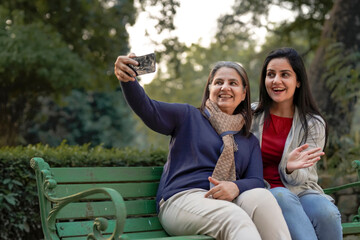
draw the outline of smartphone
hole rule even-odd
[[[136,76],[145,74],[155,72],[156,68],[155,54],[153,53],[145,55],[132,58],[137,61],[140,64],[137,66],[130,64],[127,65],[135,72]]]

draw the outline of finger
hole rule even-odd
[[[302,168],[307,168],[312,166],[322,158],[318,157],[313,159],[307,161],[307,162],[302,165]]]
[[[295,148],[300,152],[301,152],[308,148],[310,146],[308,144],[304,144],[300,146],[301,147]]]
[[[231,201],[236,197],[234,196],[233,196],[229,193],[225,191],[220,191],[216,193],[213,196],[214,199],[221,200]]]
[[[213,196],[213,195],[217,190],[213,188],[212,188],[205,194],[205,198],[212,196]]]
[[[128,56],[129,58],[133,58],[137,56],[133,53],[129,53]]]
[[[322,158],[319,157],[317,157],[312,159],[309,161],[313,164],[314,164],[320,160]]]
[[[314,165],[314,163],[308,162],[310,163],[306,163],[300,168],[308,168]]]
[[[305,152],[308,154],[312,154],[320,151],[321,149],[319,146],[318,148],[314,148],[307,151]]]
[[[123,64],[127,64],[138,65],[138,62],[130,57],[126,56],[118,56],[117,61],[116,59],[115,65]],[[133,57],[135,57],[135,55],[130,55]]]
[[[132,77],[136,77],[136,74],[134,70],[127,65],[123,64],[120,64],[118,68],[118,70],[122,71],[123,72],[129,76]]]
[[[115,74],[119,81],[127,82],[129,81],[133,81],[137,80],[135,78],[130,76],[126,73],[122,71],[118,68],[115,67]]]
[[[213,198],[215,199],[219,199],[223,200],[225,197],[222,191],[218,191],[213,194],[212,195]]]
[[[213,183],[216,187],[217,185],[221,182],[212,177],[208,177],[209,182]]]
[[[215,193],[221,191],[221,187],[219,186],[215,186],[211,188],[205,195],[205,197],[213,196]]]
[[[204,196],[206,198],[210,197],[212,195],[209,190]]]
[[[326,154],[323,152],[318,152],[310,153],[314,151],[309,152],[311,151],[308,151],[305,156],[306,161],[312,161]]]
[[[316,152],[318,153],[314,153],[310,155],[310,159],[312,160],[319,157],[319,158],[324,155],[326,154],[323,152]]]

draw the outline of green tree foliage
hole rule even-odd
[[[27,143],[34,144],[40,142],[49,144],[51,146],[58,146],[65,138],[68,144],[73,145],[91,143],[91,146],[103,144],[103,146],[108,148],[115,147],[123,147],[128,145],[136,135],[134,127],[135,122],[122,96],[120,91],[108,93],[94,92],[86,92],[78,90],[72,90],[70,94],[61,98],[62,106],[59,105],[50,98],[44,98],[39,113],[34,121],[28,122],[23,126],[24,136]]]
[[[126,24],[133,24],[135,20],[135,9],[131,0],[106,1],[51,1],[39,0],[35,1],[11,0],[0,2],[0,46],[2,50],[0,54],[0,105],[2,113],[0,120],[0,129],[2,133],[0,141],[0,145],[9,144],[26,143],[18,134],[21,126],[32,120],[39,111],[41,97],[50,97],[56,99],[69,93],[71,89],[79,87],[90,89],[113,91],[118,84],[116,80],[108,81],[112,75],[113,64],[118,54],[127,52],[128,46],[128,35],[125,28]]]
[[[268,0],[264,1],[260,0],[236,0],[233,9],[233,13],[225,15],[219,19],[218,31],[219,35],[224,36],[231,35],[236,36],[240,33],[245,32],[251,33],[254,27],[265,28],[279,38],[281,46],[290,45],[297,42],[299,37],[307,42],[307,51],[314,51],[318,46],[323,26],[333,5],[333,0],[303,0],[299,1],[295,0],[286,0],[282,1],[274,0]],[[289,18],[279,22],[275,22],[270,16],[270,12],[274,7],[284,11],[292,11],[294,18]]]
[[[159,15],[155,15],[150,13],[150,17],[153,19],[157,20],[157,23],[155,27],[157,31],[160,35],[163,31],[169,32],[175,29],[174,20],[174,18],[176,14],[177,9],[180,5],[180,1],[178,0],[141,0],[140,3],[140,7],[141,11],[147,11],[147,7],[151,6],[155,6],[159,8],[161,10],[160,11]]]
[[[2,23],[10,20],[13,24],[26,26],[31,23],[41,23],[52,28],[54,32],[60,35],[62,40],[70,50],[80,57],[84,62],[89,63],[92,67],[86,70],[91,73],[92,81],[92,86],[97,88],[105,86],[101,81],[104,74],[113,68],[113,63],[119,53],[126,53],[128,50],[128,34],[125,28],[127,24],[134,25],[136,9],[134,8],[132,0],[120,0],[114,1],[104,0],[100,1],[94,0],[87,1],[83,0],[79,1],[54,1],[38,0],[34,1],[14,0],[2,1]],[[48,38],[47,42],[50,46],[53,38]]]
[[[99,1],[94,0],[88,1],[47,1],[43,0],[31,1],[15,0],[17,1],[2,1],[2,17],[1,22],[5,31],[11,29],[11,25],[20,25],[25,27],[29,24],[34,23],[42,23],[43,26],[47,26],[60,36],[62,42],[75,54],[84,62],[88,63],[92,67],[87,70],[91,77],[91,86],[98,88],[107,86],[100,82],[104,75],[108,71],[113,69],[113,63],[117,55],[128,51],[128,34],[125,28],[127,24],[134,24],[136,11],[131,0],[105,1],[107,0]],[[49,37],[47,40],[47,45],[52,45],[53,38]],[[11,24],[5,25],[6,22]],[[34,51],[38,50],[35,47]]]
[[[6,26],[7,30],[0,30],[0,43],[2,50],[0,54],[0,97],[1,115],[0,120],[1,140],[10,144],[15,142],[19,128],[26,120],[31,119],[36,112],[33,108],[37,101],[37,96],[54,94],[58,91],[69,91],[72,87],[87,83],[87,70],[90,66],[85,63],[62,42],[61,37],[49,27],[39,23],[33,23],[26,26],[20,25]]]
[[[66,125],[66,131],[58,136],[66,137],[70,143],[78,143],[73,139],[79,139],[79,143],[90,140],[95,143],[102,141],[107,147],[112,140],[112,146],[120,146],[126,141],[130,144],[130,139],[123,136],[133,136],[132,132],[128,133],[123,131],[134,131],[125,127],[118,129],[120,118],[125,122],[131,122],[127,107],[110,115],[109,111],[122,106],[114,101],[114,90],[118,85],[113,74],[113,64],[119,54],[128,54],[128,34],[125,27],[134,24],[136,18],[137,10],[143,11],[147,6],[158,6],[162,9],[159,15],[153,16],[158,22],[156,29],[160,32],[174,30],[173,19],[179,1],[173,0],[150,0],[142,1],[124,0],[105,0],[55,1],[37,0],[33,1],[15,0],[5,0],[0,2],[0,46],[2,50],[0,54],[1,61],[0,74],[1,78],[0,99],[1,110],[0,127],[1,132],[0,145],[12,145],[37,141],[49,141],[50,145],[61,141],[58,137],[51,138],[53,132],[45,133],[45,129],[62,129]],[[86,115],[82,117],[76,117],[77,121],[90,121],[90,123],[66,124],[68,118],[61,112],[50,112],[60,118],[51,118],[42,111],[49,108],[48,102],[53,103],[51,111],[77,108],[78,112]],[[81,94],[84,99],[97,98],[94,102],[105,109],[100,110],[106,113],[104,117],[98,117],[98,107],[89,107],[90,103],[85,100],[74,103],[75,98],[71,90],[77,88],[86,89]],[[108,122],[111,122],[114,137],[110,137]],[[69,129],[80,124],[86,127],[80,129]],[[116,141],[112,139],[120,134],[124,139]],[[99,104],[107,102],[115,105]],[[103,120],[109,118],[117,117],[117,119]],[[79,137],[79,133],[87,136]],[[91,91],[88,95],[85,91]],[[41,131],[34,135],[37,130]],[[81,102],[85,105],[77,104]]]

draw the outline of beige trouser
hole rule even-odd
[[[245,240],[257,240],[261,239],[266,240],[280,240],[291,239],[287,226],[282,214],[281,210],[272,194],[267,189],[257,188],[245,192],[241,194],[232,202],[203,197],[207,191],[202,189],[193,189],[181,192],[173,196],[166,201],[160,201],[160,209],[159,218],[165,230],[171,235],[186,235],[205,234],[221,240],[234,240],[238,239]]]

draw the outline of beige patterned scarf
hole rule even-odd
[[[233,135],[237,133],[241,130],[243,126],[245,121],[242,114],[230,115],[225,113],[220,110],[216,103],[212,102],[209,98],[206,103],[206,107],[205,112],[212,126],[216,131],[222,138],[223,142],[223,149],[213,172],[212,177],[220,181],[236,181],[235,165],[234,154],[237,150],[237,146],[234,140]]]

